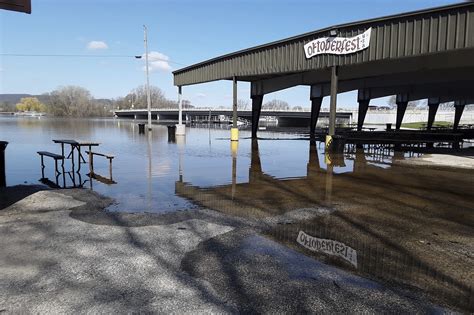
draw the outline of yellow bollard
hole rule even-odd
[[[326,135],[325,142],[325,147],[327,151],[329,149],[332,142],[332,136],[328,135]]]
[[[332,161],[329,153],[331,144],[332,142],[332,136],[328,135],[326,135],[325,142],[325,164],[327,165],[331,165],[332,163]]]
[[[231,153],[233,158],[235,158],[237,156],[238,148],[238,142],[236,141],[232,141],[231,144]]]
[[[239,132],[238,128],[231,128],[231,141],[238,141],[239,139]]]

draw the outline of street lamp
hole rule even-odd
[[[146,25],[143,25],[144,29],[144,40],[145,52],[146,82],[147,103],[148,115],[148,130],[151,130],[151,99],[149,83],[149,71],[148,54],[147,33],[147,29]],[[142,56],[138,55],[133,56],[137,59],[142,59]]]
[[[147,27],[143,24],[144,30],[144,39],[145,53],[146,73],[146,82],[147,98],[148,118],[148,130],[151,131],[151,99],[149,83],[149,71],[148,54],[147,33]]]

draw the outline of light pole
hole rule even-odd
[[[144,29],[144,39],[145,53],[146,73],[146,88],[147,98],[148,118],[148,130],[151,131],[151,100],[149,82],[149,71],[148,54],[147,33],[147,29],[146,25],[143,25]]]

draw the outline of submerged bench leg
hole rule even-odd
[[[94,164],[93,159],[93,153],[92,155],[91,151],[89,151],[89,169],[91,176],[94,172],[94,167],[93,162]]]
[[[56,175],[57,177],[60,173],[58,169],[58,160],[56,159],[54,159],[55,163],[55,169]]]
[[[42,175],[42,179],[43,179],[45,178],[44,173],[45,166],[44,163],[43,155],[39,156],[41,157],[41,161]]]
[[[112,158],[109,158],[109,171],[110,179],[113,180],[112,171]]]

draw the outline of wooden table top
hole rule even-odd
[[[68,139],[63,140],[61,139],[57,139],[52,141],[55,143],[66,144],[68,144],[76,146],[99,146],[100,144],[101,143],[89,141],[80,141]]]

